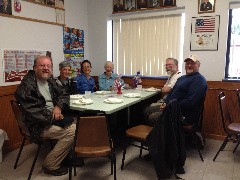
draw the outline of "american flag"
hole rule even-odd
[[[195,33],[208,32],[215,32],[215,18],[209,18],[207,19],[196,19],[195,29]]]

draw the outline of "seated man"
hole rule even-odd
[[[60,77],[59,75],[56,79],[56,82],[61,86],[63,87],[67,94],[68,93],[69,95],[76,94],[77,94],[76,86],[76,82],[69,78],[69,77],[71,73],[71,66],[70,62],[66,61],[62,61],[59,65]]]
[[[168,75],[170,75],[167,81],[162,89],[162,93],[165,94],[162,100],[161,98],[157,103],[153,103],[148,107],[145,110],[145,115],[147,123],[148,124],[152,126],[154,125],[159,117],[160,113],[161,115],[160,107],[166,98],[169,92],[171,91],[177,80],[181,75],[181,72],[178,71],[178,62],[176,59],[172,58],[167,58],[166,60],[165,69]]]
[[[50,174],[57,176],[60,176],[68,173],[68,169],[60,165],[64,159],[68,154],[71,149],[73,143],[76,125],[72,123],[73,121],[71,114],[68,113],[70,99],[68,94],[51,78],[52,74],[52,62],[50,58],[46,56],[39,56],[34,62],[33,70],[30,70],[24,78],[18,87],[15,93],[16,100],[21,104],[23,116],[24,121],[30,132],[31,140],[33,142],[37,142],[41,138],[52,139],[56,139],[57,142],[54,148],[46,157],[43,163],[43,169],[45,173]]]

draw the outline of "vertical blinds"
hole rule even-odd
[[[121,74],[127,75],[131,75],[136,74],[137,71],[140,70],[142,75],[151,76],[161,76],[166,75],[164,66],[166,58],[171,57],[175,58],[179,60],[182,56],[183,40],[182,36],[183,32],[182,21],[182,14],[177,14],[175,15],[162,16],[154,17],[146,17],[130,19],[121,19],[113,20],[113,61],[115,65],[115,72]]]

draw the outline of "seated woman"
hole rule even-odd
[[[98,76],[99,90],[107,90],[111,91],[114,90],[114,81],[117,77],[118,79],[118,74],[114,73],[113,74],[114,65],[111,61],[107,61],[104,66],[105,72],[102,74]],[[121,78],[121,82],[122,86],[124,86],[124,82]]]
[[[77,89],[78,93],[83,94],[86,92],[84,91],[89,91],[94,92],[95,83],[94,78],[90,76],[91,68],[92,68],[91,63],[89,60],[84,60],[81,64],[81,74],[75,78],[76,84]]]
[[[67,94],[68,93],[69,95],[76,94],[77,94],[76,86],[75,81],[72,81],[74,80],[69,78],[69,77],[71,73],[71,66],[70,62],[66,61],[63,61],[59,63],[59,66],[60,76],[59,76],[56,78],[55,79],[58,84],[63,87]]]

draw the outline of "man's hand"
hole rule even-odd
[[[160,111],[163,111],[166,106],[166,103],[162,102],[160,102]]]
[[[58,120],[60,120],[64,118],[62,114],[61,113],[61,108],[57,106],[56,105],[53,109],[52,114],[53,119]]]
[[[167,93],[171,91],[171,87],[167,86],[164,86],[162,89],[163,94],[164,93]]]

